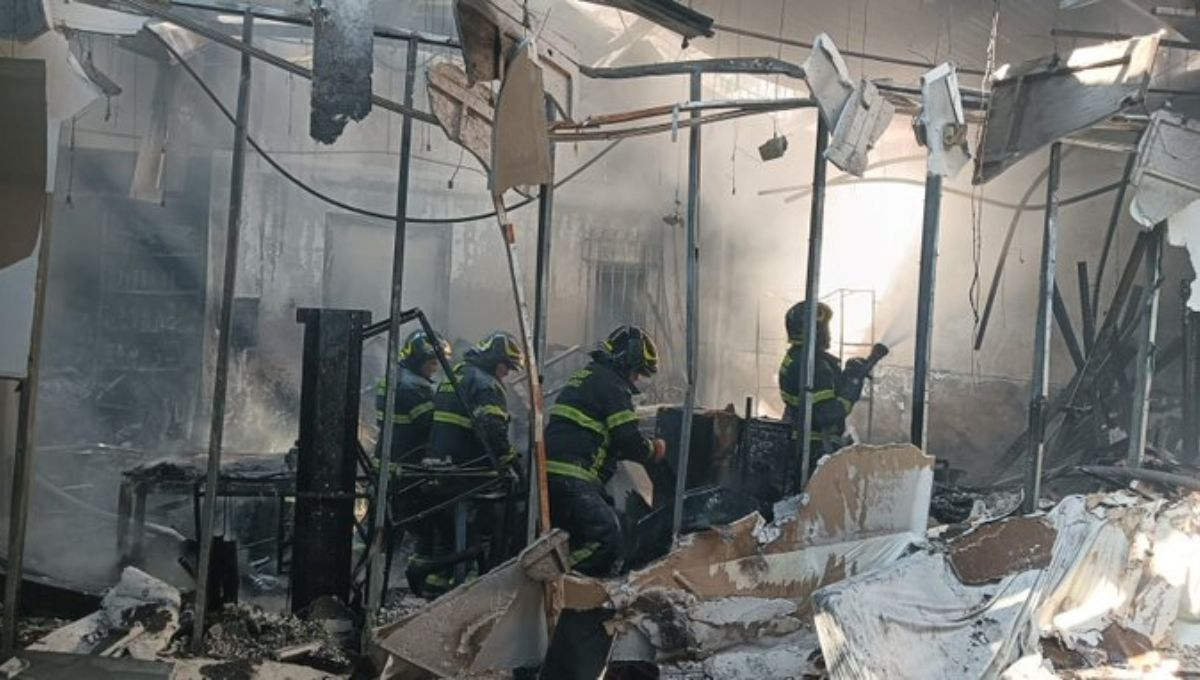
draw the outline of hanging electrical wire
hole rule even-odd
[[[972,187],[972,252],[973,276],[968,291],[968,296],[973,318],[972,339],[979,337],[981,320],[980,305],[982,289],[981,272],[982,250],[982,226],[984,198],[982,184],[977,184]],[[981,85],[984,96],[985,115],[977,139],[976,149],[982,150],[987,126],[986,108],[989,100],[987,96],[990,89],[990,82],[995,68],[999,15],[1000,11],[999,0],[993,0],[993,11],[985,58],[985,67]],[[973,341],[972,364],[972,374],[976,371],[978,346]],[[948,46],[951,51],[953,46]]]
[[[345,202],[328,195],[309,185],[291,173],[274,159],[254,138],[247,134],[247,141],[266,163],[303,191],[331,205],[353,213],[382,220],[395,221],[396,215],[366,209]],[[230,122],[235,123],[236,119],[207,83],[175,49],[156,33],[151,32],[163,47],[171,54]],[[414,224],[453,224],[487,220],[497,216],[495,211],[471,215],[442,218],[426,218],[406,216],[405,221]],[[566,184],[584,172],[610,152],[622,140],[618,138],[612,141],[594,156],[553,185],[556,189]],[[510,212],[530,204],[537,200],[535,195],[504,207]]]

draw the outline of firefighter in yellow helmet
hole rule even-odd
[[[550,410],[546,429],[547,467],[552,524],[569,532],[572,568],[586,575],[607,576],[619,570],[622,539],[621,523],[603,485],[614,475],[617,461],[623,459],[649,464],[661,461],[667,448],[662,440],[650,440],[641,434],[631,398],[637,391],[636,382],[657,373],[658,359],[656,345],[645,331],[635,326],[620,326],[592,354],[592,363],[572,376]]]
[[[815,362],[813,377],[811,450],[813,455],[809,465],[814,465],[821,455],[835,451],[843,445],[846,427],[846,419],[861,396],[870,365],[866,359],[850,358],[843,369],[839,359],[828,352],[830,345],[830,325],[832,310],[823,303],[818,303]],[[784,420],[795,423],[796,410],[801,406],[800,368],[805,360],[805,334],[804,323],[807,302],[802,301],[792,306],[786,313],[785,324],[790,346],[780,366],[778,380],[782,399],[785,405]]]

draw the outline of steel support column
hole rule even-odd
[[[1145,314],[1141,315],[1136,368],[1137,374],[1134,390],[1127,457],[1128,467],[1141,467],[1146,446],[1151,394],[1154,374],[1158,315],[1159,310],[1162,243],[1166,222],[1157,225],[1148,237],[1144,254],[1143,271],[1145,294],[1142,304],[1147,305]]]
[[[927,388],[930,363],[933,328],[933,317],[942,189],[942,175],[935,173],[926,175],[923,224],[920,260],[912,397],[911,443],[925,451],[927,446],[928,396]]]
[[[536,264],[536,282],[534,308],[533,333],[536,356],[539,363],[538,374],[544,383],[544,373],[548,356],[547,349],[547,327],[551,262],[554,186],[552,182],[539,186]],[[531,483],[528,490],[527,507],[526,544],[531,545],[537,536],[538,506],[538,486]],[[545,102],[547,120],[553,123],[557,111],[552,100],[547,95]],[[528,480],[536,480],[536,457],[531,454],[528,458]],[[529,440],[532,445],[537,433],[532,430],[538,426],[531,418]],[[555,144],[550,144],[551,168],[555,161]]]
[[[1045,423],[1048,405],[1051,328],[1057,251],[1060,170],[1062,150],[1059,142],[1051,145],[1047,183],[1047,192],[1039,280],[1039,287],[1029,410],[1028,445],[1028,468],[1023,509],[1027,513],[1036,511],[1040,495],[1041,475],[1045,449]]]
[[[225,417],[233,305],[237,268],[237,258],[242,216],[242,204],[251,76],[251,54],[243,50],[241,54],[230,184],[230,191],[218,328],[217,346],[204,499],[199,544],[200,553],[197,574],[194,627],[191,645],[193,652],[200,652],[203,648],[213,541]],[[248,12],[243,14],[242,45],[251,46],[254,18]]]
[[[390,299],[390,318],[386,356],[387,385],[383,423],[380,439],[381,457],[390,457],[394,436],[395,388],[399,380],[397,361],[400,347],[400,330],[403,314],[402,290],[404,269],[410,175],[413,118],[405,113],[402,122],[396,201],[396,216],[394,226],[393,263]],[[364,647],[368,632],[373,626],[375,617],[384,596],[383,571],[385,562],[384,547],[389,544],[386,539],[390,465],[380,464],[375,487],[369,560],[367,587],[367,621],[369,625],[364,626]],[[407,42],[404,93],[404,106],[411,111],[413,105],[419,44],[413,40]]]
[[[1181,323],[1182,349],[1182,399],[1183,449],[1181,457],[1184,461],[1194,464],[1200,460],[1200,416],[1197,412],[1198,387],[1197,372],[1200,367],[1200,344],[1196,335],[1200,332],[1200,314],[1191,310],[1187,305],[1191,295],[1192,282],[1184,280],[1181,285],[1180,295],[1182,312]]]
[[[818,305],[820,289],[820,270],[822,247],[827,164],[825,156],[829,132],[826,124],[818,111],[813,173],[805,293],[805,356],[799,372],[800,408],[795,412],[794,429],[798,434],[797,451],[801,467],[800,473],[801,489],[807,484],[812,460],[811,436],[812,432],[813,382],[815,367]]]
[[[689,129],[688,186],[686,224],[686,309],[685,313],[686,371],[687,382],[681,424],[681,428],[673,503],[672,526],[672,538],[677,537],[681,528],[692,432],[692,418],[695,408],[698,350],[699,293],[698,289],[699,239],[699,206],[701,175],[701,129],[698,124]],[[700,101],[702,96],[702,73],[697,70],[690,73],[690,101]],[[691,118],[699,118],[699,111],[692,111]]]
[[[362,310],[298,308],[297,319],[304,327],[297,471],[290,604],[292,613],[301,613],[320,597],[331,596],[348,603],[352,584],[355,486],[358,463],[358,421],[361,387],[362,330],[372,321],[370,312]],[[376,527],[370,534],[374,545],[381,530]],[[368,585],[375,586],[379,581],[369,581]]]

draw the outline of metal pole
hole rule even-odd
[[[1040,495],[1041,474],[1045,450],[1045,420],[1047,409],[1050,359],[1052,300],[1055,287],[1055,275],[1059,202],[1058,198],[1062,145],[1056,141],[1051,147],[1047,183],[1047,191],[1039,282],[1039,292],[1036,323],[1033,369],[1031,380],[1031,398],[1029,406],[1028,450],[1029,464],[1023,510],[1027,513],[1036,512]]]
[[[551,261],[552,224],[554,191],[553,182],[539,186],[536,264],[536,281],[533,337],[536,357],[539,362],[539,378],[543,378],[546,366],[548,330],[547,326]],[[529,483],[527,506],[526,544],[531,545],[537,536],[538,508],[538,489],[536,484]],[[552,100],[547,95],[545,102],[547,121],[553,122],[557,111]],[[536,457],[531,455],[528,459],[528,480],[536,480]],[[531,417],[529,441],[532,445],[537,433],[533,430],[538,426]],[[550,144],[551,168],[554,164],[555,144]]]
[[[404,115],[402,123],[396,202],[397,209],[395,224],[390,306],[390,318],[386,360],[387,374],[384,418],[381,437],[379,474],[377,480],[372,521],[374,525],[369,553],[367,620],[371,625],[364,626],[364,645],[384,595],[382,587],[385,535],[387,529],[388,485],[390,478],[390,455],[394,434],[395,386],[398,382],[397,359],[400,347],[400,330],[403,314],[402,288],[404,268],[412,136],[412,116]],[[419,43],[411,40],[407,43],[404,94],[405,106],[411,110],[414,96]]]
[[[1141,467],[1146,446],[1151,394],[1155,364],[1157,328],[1160,294],[1160,284],[1162,243],[1166,222],[1157,225],[1149,236],[1144,253],[1143,273],[1146,298],[1142,303],[1148,305],[1147,312],[1141,321],[1141,335],[1139,339],[1136,370],[1137,376],[1132,407],[1127,463],[1129,467]]]
[[[811,447],[813,391],[813,379],[815,367],[820,265],[822,245],[827,162],[824,155],[828,141],[828,127],[818,112],[817,119],[817,133],[814,154],[813,185],[812,189],[806,276],[805,298],[807,302],[805,312],[805,357],[799,373],[800,407],[795,414],[794,428],[799,438],[796,444],[801,466],[801,491],[808,481],[812,452]]]
[[[237,269],[237,254],[242,216],[242,205],[251,73],[251,58],[248,52],[243,51],[241,56],[230,186],[230,191],[218,328],[217,349],[203,511],[200,538],[200,555],[197,576],[194,632],[191,643],[192,651],[198,653],[203,649],[209,580],[223,438],[232,322],[232,311]],[[249,46],[252,39],[254,19],[250,13],[243,13],[242,44]]]
[[[931,357],[931,352],[936,271],[940,222],[940,208],[942,192],[942,176],[937,173],[930,173],[926,175],[923,225],[919,272],[919,283],[912,395],[911,443],[925,451],[927,447],[928,398],[927,379]]]
[[[3,651],[6,656],[15,650],[18,612],[29,506],[29,497],[34,461],[37,397],[40,379],[40,357],[42,342],[44,313],[52,230],[52,202],[46,199],[39,243],[34,305],[26,377],[20,384],[19,407],[10,514],[3,619]]]
[[[1198,344],[1196,334],[1199,327],[1197,316],[1188,306],[1188,301],[1191,295],[1192,283],[1186,279],[1181,282],[1180,294],[1182,311],[1181,327],[1183,368],[1182,366],[1182,392],[1183,450],[1181,458],[1186,462],[1194,463],[1200,459],[1200,425],[1197,421],[1197,385],[1196,380]]]
[[[699,232],[699,206],[701,171],[701,128],[697,125],[689,129],[689,150],[687,210],[686,313],[686,372],[687,382],[681,422],[681,429],[677,462],[672,521],[672,538],[678,537],[682,524],[683,506],[689,461],[697,375],[699,296],[698,286]],[[702,94],[702,75],[700,71],[693,71],[690,76],[690,101],[700,101]],[[700,115],[696,110],[690,114],[693,119]]]

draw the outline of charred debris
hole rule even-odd
[[[1200,303],[1191,283],[1200,260],[1200,152],[1195,7],[1185,2],[999,2],[951,12],[951,2],[815,3],[803,13],[723,0],[453,0],[421,3],[96,0],[17,2],[0,11],[0,136],[0,314],[0,430],[6,534],[1,676],[8,678],[402,679],[1132,678],[1200,676]],[[420,454],[380,461],[435,402],[406,412],[391,384],[415,337],[432,346],[428,369],[465,415],[438,406],[431,419],[466,429],[483,454],[467,462]],[[589,360],[615,356],[613,326],[638,339],[642,370],[624,374],[635,408],[600,421],[558,400],[584,381]],[[601,545],[572,540],[550,487],[555,474],[590,482],[614,524],[617,569],[589,576],[580,568]],[[565,417],[603,438],[594,467],[565,466],[544,425]],[[498,337],[506,370],[493,374],[500,401],[476,408],[467,365]],[[603,472],[619,426],[638,429],[650,453]]]

